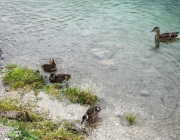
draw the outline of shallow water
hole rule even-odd
[[[180,139],[180,57],[180,40],[167,44],[161,43],[159,47],[155,47],[154,38],[155,33],[150,32],[155,26],[159,26],[162,32],[176,31],[180,31],[180,2],[176,0],[172,2],[169,0],[154,1],[140,0],[132,1],[126,0],[110,0],[106,1],[98,0],[73,1],[53,0],[49,1],[43,0],[16,0],[12,1],[4,0],[0,0],[0,48],[3,52],[2,56],[5,60],[1,60],[0,65],[4,65],[8,63],[18,63],[19,65],[41,70],[40,65],[48,61],[50,58],[54,58],[58,66],[58,73],[68,73],[72,74],[71,84],[80,86],[83,88],[89,88],[95,92],[100,98],[100,104],[103,109],[100,115],[103,121],[99,127],[91,132],[90,139],[116,140],[117,139],[168,139]],[[137,123],[131,127],[127,126],[124,120],[119,118],[118,115],[123,115],[128,112],[133,113],[137,116]]]

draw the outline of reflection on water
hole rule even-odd
[[[101,115],[103,122],[98,128],[93,130],[90,139],[101,139],[105,140],[114,139],[155,139],[159,138],[168,139],[178,139],[180,135],[178,129],[180,126],[180,73],[180,53],[179,40],[168,44],[160,43],[158,46],[154,41],[154,34],[150,33],[151,29],[156,26],[159,26],[163,32],[176,31],[180,31],[180,9],[178,0],[172,1],[168,0],[164,1],[150,1],[144,0],[130,1],[121,0],[123,1],[113,0],[108,1],[96,0],[75,1],[53,0],[49,1],[45,0],[16,0],[12,1],[4,0],[0,0],[0,48],[3,52],[2,56],[4,60],[0,61],[0,64],[15,63],[35,69],[41,70],[40,65],[46,62],[51,58],[55,59],[58,69],[58,73],[69,73],[72,75],[71,84],[80,86],[83,88],[91,88],[100,98],[100,104],[103,108]],[[139,121],[134,126],[130,128],[125,125],[121,125],[124,120],[120,120],[117,115],[123,116],[126,112],[134,113]],[[165,103],[162,104],[162,98]]]

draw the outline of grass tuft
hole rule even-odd
[[[135,124],[136,118],[134,115],[130,114],[126,114],[125,117],[128,123],[129,123],[131,126],[134,122]]]
[[[29,90],[34,89],[32,90],[36,90],[42,87],[43,83],[43,79],[40,74],[35,71],[31,70],[27,68],[16,67],[18,66],[14,64],[10,64],[6,66],[7,70],[6,69],[5,76],[3,78],[3,84],[8,84],[12,90],[13,89],[24,88]]]
[[[13,69],[17,67],[17,65],[15,64],[7,64],[6,67],[6,69]]]
[[[88,105],[92,106],[95,105],[98,100],[98,97],[89,90],[83,90],[79,88],[75,87],[68,87],[70,88],[66,88],[63,93],[67,99],[74,103],[78,103],[82,105]]]
[[[58,84],[54,83],[56,84],[48,84],[43,87],[43,91],[49,94],[54,95],[59,94],[60,93],[59,89],[61,89],[62,85],[63,84]]]
[[[1,100],[0,101],[0,110],[8,111],[15,110],[17,111],[20,110],[19,108],[13,105],[12,105],[11,101]]]

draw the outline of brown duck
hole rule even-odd
[[[155,40],[160,42],[171,41],[176,38],[179,38],[180,36],[180,35],[177,34],[180,32],[176,32],[164,33],[160,34],[160,28],[158,27],[154,27],[154,29],[150,32],[156,31]]]
[[[56,64],[55,63],[53,59],[50,59],[49,62],[49,64],[44,64],[42,65],[42,69],[47,72],[52,72],[57,70]]]
[[[85,115],[83,115],[81,125],[85,120],[89,123],[93,123],[97,121],[98,119],[98,113],[103,109],[97,106],[93,106],[95,107],[92,107],[87,110]]]
[[[71,77],[71,75],[67,74],[57,74],[51,73],[49,77],[49,81],[52,83],[62,83],[69,80]]]

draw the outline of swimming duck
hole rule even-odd
[[[47,72],[52,72],[57,70],[56,64],[55,63],[53,59],[50,59],[49,62],[49,64],[44,64],[42,65],[42,69]]]
[[[179,38],[180,36],[180,34],[178,37],[178,33],[180,32],[178,32],[164,33],[160,34],[160,28],[158,27],[154,27],[154,29],[150,32],[156,31],[155,40],[160,42],[171,41],[176,38]]]
[[[85,115],[83,115],[81,125],[86,119],[87,122],[92,123],[93,123],[98,120],[98,113],[103,109],[97,106],[93,106],[95,107],[92,107],[87,110]]]
[[[67,74],[59,74],[51,73],[49,77],[49,81],[52,83],[61,83],[67,81],[71,78],[71,75]]]

